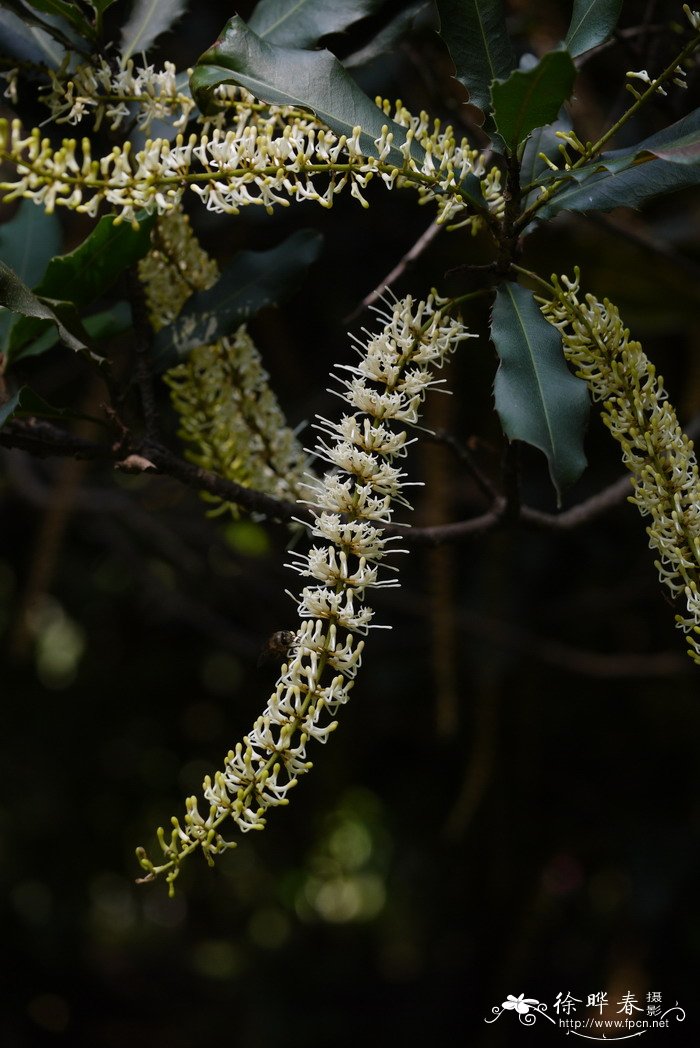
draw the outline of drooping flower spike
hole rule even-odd
[[[646,529],[650,546],[659,555],[655,563],[661,582],[676,600],[686,601],[686,613],[676,615],[677,625],[686,633],[690,656],[700,665],[700,477],[693,443],[682,430],[663,383],[637,341],[632,340],[615,307],[609,300],[598,301],[592,294],[579,298],[580,275],[577,269],[574,280],[553,278],[558,297],[543,302],[542,314],[562,332],[564,352],[578,376],[587,381],[593,400],[601,403],[601,418],[623,450],[622,461],[631,474],[633,494],[629,499],[650,522]]]
[[[417,424],[424,395],[437,382],[436,373],[461,341],[474,336],[440,308],[445,302],[432,295],[422,302],[408,298],[384,304],[381,331],[356,344],[359,363],[340,369],[338,394],[346,407],[340,420],[319,419],[317,453],[332,467],[321,480],[309,479],[306,499],[319,509],[309,529],[315,543],[307,554],[294,553],[290,566],[308,581],[296,601],[301,623],[295,634],[291,654],[264,709],[248,734],[228,753],[222,770],[204,780],[205,813],[201,812],[196,797],[187,798],[185,820],[172,819],[172,832],[157,831],[164,859],[158,866],[140,848],[139,859],[148,879],[164,873],[172,889],[183,859],[200,847],[208,861],[234,843],[225,839],[220,828],[231,818],[241,832],[264,828],[269,808],[288,803],[288,794],[311,765],[306,752],[311,739],[324,744],[336,726],[335,715],[348,700],[360,665],[365,636],[376,624],[366,593],[373,588],[396,585],[395,567],[385,563],[395,540],[383,532],[397,505],[405,505],[405,474],[400,465],[411,442],[408,428]]]

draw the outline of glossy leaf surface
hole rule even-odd
[[[337,0],[331,4],[326,0],[261,0],[256,5],[247,24],[258,36],[275,45],[291,48],[306,49],[315,47],[325,36],[346,30],[349,26],[377,10],[381,5],[381,0]]]
[[[449,50],[455,66],[455,77],[468,89],[470,102],[488,113],[491,106],[491,85],[494,80],[506,79],[515,65],[513,50],[507,33],[502,3],[498,0],[436,0],[441,22],[440,34]]]
[[[494,384],[495,404],[506,436],[511,440],[518,440],[536,447],[546,455],[551,478],[560,500],[562,491],[577,480],[586,466],[583,438],[589,411],[589,401],[586,384],[571,374],[564,358],[559,333],[543,317],[531,293],[518,285],[508,282],[499,287],[493,311],[491,335],[500,361]]]
[[[504,81],[496,81],[491,88],[495,124],[509,152],[515,153],[519,145],[524,142],[532,131],[556,120],[563,102],[570,96],[575,78],[575,68],[570,55],[564,49],[547,53],[537,64],[527,71],[516,70]]]
[[[622,0],[574,0],[571,22],[564,41],[570,54],[575,57],[606,41],[612,33],[618,21],[622,7]]]

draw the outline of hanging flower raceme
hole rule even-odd
[[[290,790],[311,766],[306,753],[311,739],[324,744],[336,725],[335,714],[347,702],[360,664],[365,635],[375,624],[373,611],[366,603],[368,589],[396,585],[395,568],[384,563],[395,539],[384,534],[395,505],[409,506],[404,494],[406,483],[400,464],[410,442],[407,428],[416,425],[426,390],[439,382],[435,375],[458,344],[471,336],[460,323],[442,311],[443,301],[432,295],[425,301],[415,302],[409,297],[390,305],[379,314],[384,323],[380,332],[357,344],[359,363],[339,368],[337,393],[348,409],[337,422],[319,418],[316,453],[332,467],[322,480],[310,480],[306,500],[318,509],[310,531],[315,543],[307,554],[294,553],[291,566],[308,582],[296,600],[301,623],[291,643],[290,654],[266,707],[247,736],[229,752],[223,769],[204,781],[205,813],[201,813],[196,797],[187,798],[184,821],[172,818],[172,832],[157,831],[164,858],[160,865],[153,863],[141,848],[138,855],[148,881],[163,872],[172,886],[185,857],[200,847],[208,861],[234,843],[224,839],[220,827],[230,817],[242,832],[264,828],[268,809],[287,803]]]
[[[180,418],[179,436],[188,444],[187,458],[224,478],[288,501],[300,495],[306,458],[271,389],[261,356],[243,324],[231,335],[192,349],[187,360],[168,371],[164,378],[171,390],[171,401]],[[213,287],[219,276],[218,267],[200,245],[185,214],[174,210],[159,218],[153,232],[153,248],[138,265],[152,327],[157,331],[173,321],[193,292]],[[237,507],[203,491],[202,498],[217,505],[214,513],[229,511],[236,517]]]
[[[562,332],[564,352],[577,374],[588,383],[593,399],[602,403],[602,419],[622,448],[623,462],[632,475],[634,493],[630,499],[651,522],[647,528],[649,544],[660,556],[655,562],[660,580],[676,599],[686,601],[686,614],[676,616],[677,625],[686,633],[691,657],[700,665],[700,478],[692,441],[683,433],[662,382],[638,342],[631,340],[615,306],[606,299],[600,303],[591,294],[580,300],[578,270],[573,281],[563,277],[555,283],[557,299],[542,302],[543,315]]]
[[[263,106],[238,88],[220,93],[225,125],[174,139],[160,138],[147,141],[141,150],[133,150],[129,142],[114,146],[107,155],[93,159],[89,140],[65,139],[58,150],[36,127],[27,134],[18,122],[0,121],[0,159],[15,167],[17,178],[0,183],[3,200],[24,197],[52,212],[57,205],[94,215],[103,204],[115,211],[119,219],[133,221],[140,210],[162,214],[179,208],[186,190],[196,193],[206,208],[218,213],[237,214],[243,206],[256,205],[271,210],[295,200],[311,200],[327,208],[345,188],[366,207],[363,191],[375,176],[388,187],[411,186],[419,192],[421,202],[434,201],[438,206],[438,220],[479,228],[485,217],[499,218],[504,207],[499,168],[485,169],[483,158],[465,139],[457,141],[452,129],[430,121],[424,112],[416,118],[398,103],[392,119],[406,129],[406,142],[397,149],[403,159],[397,163],[389,124],[375,141],[376,155],[364,155],[359,126],[348,136],[335,134],[314,116],[288,107]],[[476,201],[462,188],[468,175],[479,179],[483,201]],[[389,116],[391,104],[379,99],[380,108]],[[421,147],[420,159],[411,153],[414,141]]]

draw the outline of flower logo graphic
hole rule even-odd
[[[517,998],[512,995],[507,995],[507,999],[502,1004],[502,1009],[507,1010],[513,1010],[520,1014],[525,1014],[529,1012],[531,1007],[537,1007],[540,1003],[538,1000],[524,997],[524,994],[520,994]]]

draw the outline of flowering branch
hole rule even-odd
[[[498,167],[486,171],[482,155],[465,140],[457,143],[452,128],[431,124],[425,112],[414,118],[400,103],[393,114],[389,102],[382,103],[385,114],[407,130],[400,168],[389,161],[394,137],[386,125],[376,142],[377,156],[364,156],[359,126],[349,137],[336,135],[310,115],[290,114],[276,106],[263,113],[246,107],[239,112],[235,129],[177,137],[174,144],[163,138],[146,142],[143,149],[133,154],[129,142],[115,146],[107,156],[93,160],[89,140],[66,139],[57,151],[36,127],[26,136],[19,122],[0,121],[0,158],[16,167],[18,179],[0,183],[7,201],[23,196],[51,211],[59,205],[95,216],[101,204],[108,204],[122,220],[133,221],[141,209],[162,214],[179,207],[186,189],[191,189],[209,210],[235,215],[246,205],[261,205],[269,211],[292,200],[312,200],[328,208],[346,185],[363,206],[368,206],[362,191],[376,175],[387,187],[412,186],[418,190],[420,203],[433,200],[439,204],[438,221],[470,226],[473,231],[485,222],[492,226],[504,208]],[[462,184],[469,174],[479,179],[483,200],[472,197]],[[416,160],[410,152],[414,140],[422,147],[422,160]]]

